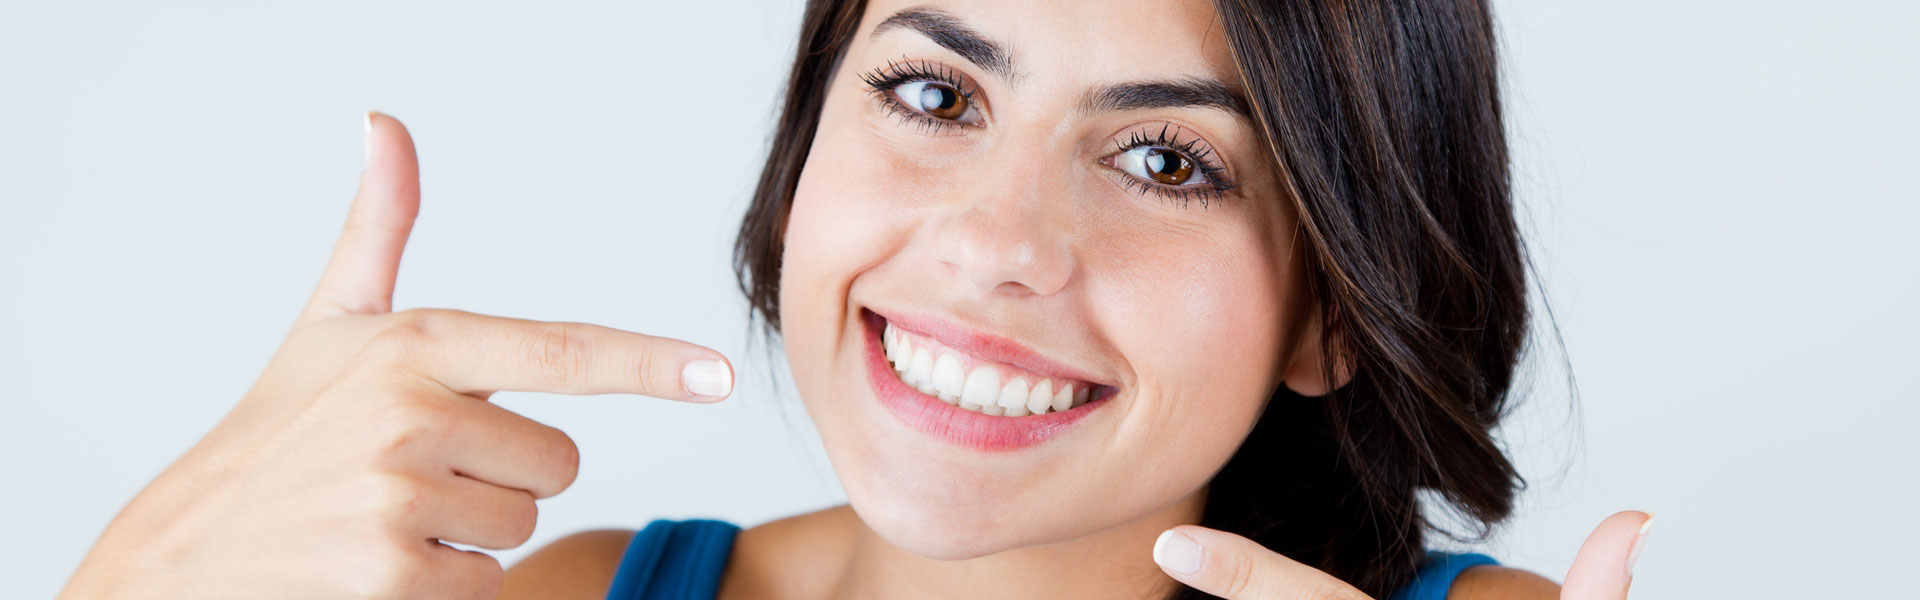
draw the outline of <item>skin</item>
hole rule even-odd
[[[534,530],[536,501],[563,491],[578,473],[578,449],[567,435],[485,401],[495,391],[518,390],[577,394],[630,393],[684,401],[716,401],[690,392],[681,380],[682,367],[697,361],[726,361],[719,353],[688,343],[580,323],[542,323],[445,310],[390,311],[399,258],[419,207],[418,165],[410,136],[398,121],[384,115],[368,114],[368,166],[333,256],[307,306],[256,384],[212,431],[150,484],[110,524],[61,594],[63,598],[411,597],[495,597],[504,572],[490,555],[451,548],[441,540],[498,550],[522,545]]]
[[[1247,118],[1212,107],[1186,107],[1087,115],[1084,98],[1101,86],[1141,80],[1234,79],[1233,65],[1208,3],[918,3],[873,1],[831,85],[788,223],[780,289],[784,336],[797,385],[851,501],[845,506],[749,529],[740,536],[720,593],[727,598],[1162,597],[1179,581],[1228,598],[1359,597],[1352,587],[1232,535],[1187,525],[1176,530],[1209,549],[1196,573],[1161,572],[1151,550],[1163,530],[1198,521],[1204,485],[1241,443],[1276,384],[1318,394],[1345,382],[1320,380],[1321,354],[1302,290],[1294,222]],[[1020,451],[993,454],[956,446],[902,425],[879,405],[865,372],[863,309],[924,315],[1013,339],[1117,385],[1112,403],[1057,439]],[[1225,162],[1239,188],[1205,207],[1133,192],[1104,161],[1130,133],[1165,124],[1201,139]],[[876,100],[861,76],[892,61],[963,72],[981,126],[931,128]],[[874,25],[907,6],[937,7],[1010,50],[1011,78],[942,47],[919,33]],[[1477,567],[1455,584],[1456,598],[1552,598],[1561,588],[1524,570]],[[574,559],[568,540],[530,558],[529,591],[550,582],[536,572]],[[1154,36],[1134,35],[1139,14],[1155,15]]]
[[[1238,446],[1277,384],[1315,395],[1345,382],[1324,381],[1289,212],[1246,118],[1207,106],[1088,113],[1083,98],[1098,86],[1145,79],[1236,78],[1207,3],[1008,3],[935,4],[1011,50],[1011,77],[992,74],[910,30],[874,34],[871,26],[903,5],[875,1],[831,89],[787,231],[781,305],[796,382],[852,503],[743,531],[721,585],[726,598],[1160,597],[1180,582],[1228,598],[1361,598],[1350,586],[1236,536],[1197,527],[1206,483]],[[535,500],[563,491],[578,470],[577,449],[565,434],[485,402],[499,390],[638,394],[683,401],[718,401],[728,389],[695,394],[683,374],[688,364],[726,359],[693,344],[579,323],[541,323],[443,310],[390,311],[396,268],[419,205],[417,161],[406,129],[388,116],[369,115],[368,164],[345,229],[311,301],[255,387],[216,428],[122,511],[76,573],[62,597],[603,597],[632,531],[586,531],[541,549],[506,573],[489,555],[450,548],[440,541],[503,549],[524,543],[536,522]],[[910,429],[879,407],[865,373],[860,310],[918,314],[1015,340],[1118,389],[1108,403],[1062,435],[1027,449],[991,453],[961,448]],[[1629,510],[1602,522],[1581,552],[1564,588],[1521,570],[1480,567],[1455,583],[1453,598],[1623,598],[1650,516]],[[1165,127],[1209,146],[1238,187],[1204,205],[1131,190],[1109,160],[1119,139]],[[937,63],[962,74],[984,118],[972,129],[929,129],[879,105],[859,75],[902,59]],[[1197,571],[1159,565],[1170,537],[1197,543]],[[1138,35],[1135,18],[1154,15],[1154,35]]]
[[[872,532],[857,545],[853,589],[895,576],[932,589],[996,590],[980,579],[1059,588],[1018,588],[1030,594],[1056,596],[1077,588],[1106,598],[1138,595],[1166,585],[1150,562],[1135,553],[1092,568],[1079,559],[1100,548],[1148,544],[1162,529],[1199,519],[1200,489],[1237,449],[1276,384],[1280,366],[1314,353],[1295,351],[1305,305],[1287,240],[1295,223],[1276,201],[1278,186],[1271,173],[1246,168],[1241,195],[1208,206],[1129,191],[1117,178],[1130,176],[1099,163],[1134,131],[1180,127],[1248,168],[1259,161],[1251,128],[1229,113],[1206,108],[1081,115],[1082,97],[1097,85],[1190,76],[1228,77],[1224,40],[1195,44],[1209,27],[1211,12],[1175,12],[1163,25],[1178,44],[1137,44],[1119,33],[1132,21],[1098,3],[1010,3],[953,8],[989,38],[1007,40],[1019,78],[1012,82],[990,75],[915,32],[898,30],[855,38],[831,89],[788,224],[781,282],[783,335],[797,385],[855,511]],[[863,307],[932,317],[1014,340],[1113,384],[1119,391],[1110,403],[1058,438],[1019,452],[984,453],[937,440],[902,424],[880,405],[865,373]],[[905,58],[974,73],[975,107],[986,113],[987,126],[932,134],[901,121],[869,95],[860,75]],[[871,4],[866,23],[876,23],[905,4]],[[1180,323],[1180,327],[1140,327],[1149,322]]]

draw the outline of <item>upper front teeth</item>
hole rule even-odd
[[[905,383],[923,393],[935,396],[948,403],[988,415],[1023,416],[1063,411],[1083,404],[1089,399],[1091,386],[1082,382],[1058,381],[1025,374],[1004,379],[1001,370],[994,366],[982,365],[964,373],[961,358],[949,351],[929,348],[932,344],[916,343],[889,323],[882,335],[884,355]]]

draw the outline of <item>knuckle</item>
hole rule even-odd
[[[581,456],[577,444],[564,431],[553,429],[556,439],[552,451],[555,455],[554,466],[556,476],[554,489],[536,491],[539,497],[549,497],[557,494],[569,487],[576,480],[580,466]]]
[[[430,346],[438,334],[446,330],[448,322],[458,318],[458,311],[442,309],[415,308],[392,313],[384,317],[385,323],[374,336],[370,345],[376,349],[403,357],[417,353]]]
[[[402,525],[410,522],[421,514],[426,505],[428,492],[425,486],[409,477],[394,475],[383,475],[375,479],[370,485],[366,496],[369,500],[366,510],[379,525],[382,530],[390,532]]]
[[[1232,563],[1232,569],[1226,587],[1227,597],[1236,598],[1245,596],[1256,589],[1255,584],[1256,578],[1253,565],[1248,561],[1242,558],[1236,558]]]
[[[646,380],[641,383],[651,388],[664,388],[659,382],[666,376],[658,369],[666,367],[654,353],[643,348],[621,357],[632,367],[632,372],[641,374]],[[678,381],[679,374],[677,368],[670,374],[674,381]],[[671,392],[660,391],[655,393],[667,394]]]
[[[528,358],[541,382],[556,388],[565,389],[580,381],[585,373],[592,350],[590,338],[581,332],[578,324],[566,323],[549,323],[538,327],[531,337],[527,348]]]
[[[401,546],[397,541],[382,552],[373,553],[367,556],[368,564],[366,575],[355,579],[356,587],[351,593],[352,597],[375,599],[403,598],[410,597],[422,576],[431,566],[423,550]]]
[[[392,403],[377,414],[374,425],[376,432],[376,456],[387,457],[410,455],[416,448],[436,446],[453,428],[458,418],[451,410],[428,402],[415,400]]]
[[[529,541],[535,532],[538,519],[538,507],[531,496],[527,496],[523,500],[514,502],[510,508],[510,514],[506,515],[503,522],[507,524],[508,542],[508,547],[517,547]]]
[[[435,308],[412,308],[392,313],[396,321],[413,324],[425,329],[431,330],[451,319],[457,318],[461,311]]]
[[[429,344],[430,336],[429,328],[417,318],[394,318],[372,336],[368,348],[379,356],[388,360],[401,360],[416,354]]]

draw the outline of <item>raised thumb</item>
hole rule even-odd
[[[391,311],[391,301],[401,256],[419,209],[420,193],[417,156],[409,132],[396,118],[377,112],[367,112],[365,122],[366,163],[345,224],[324,272],[296,325],[343,314],[377,314]]]

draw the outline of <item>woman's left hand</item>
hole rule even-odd
[[[1154,560],[1172,577],[1206,593],[1234,600],[1368,599],[1367,595],[1341,580],[1287,558],[1241,536],[1196,526],[1180,526],[1164,532],[1154,546]],[[1638,558],[1653,517],[1641,511],[1623,511],[1606,518],[1587,538],[1568,573],[1559,595],[1562,600],[1619,600],[1627,598],[1634,563]],[[1517,588],[1513,594],[1490,593],[1489,598],[1538,598]]]

